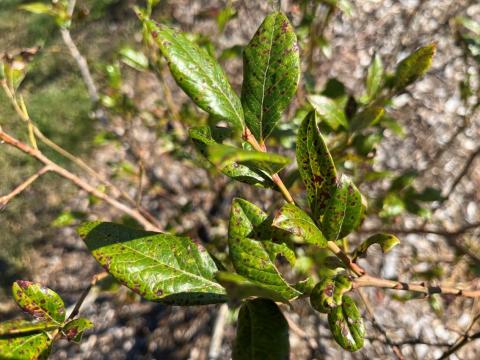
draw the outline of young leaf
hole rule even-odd
[[[232,360],[284,360],[289,358],[289,327],[287,322],[279,308],[273,301],[265,299],[256,299],[245,302],[241,308],[239,313],[237,329],[237,335],[233,349],[232,356]]]
[[[306,187],[308,201],[314,215],[314,219],[317,220],[322,216],[325,210],[325,206],[332,192],[335,188],[337,180],[337,173],[332,158],[322,137],[316,125],[316,112],[312,111],[304,119],[298,132],[296,148],[296,156],[300,174],[303,181]]]
[[[203,247],[188,238],[167,234],[142,231],[111,223],[91,222],[81,226],[78,231],[95,258],[107,271],[123,284],[146,299],[173,305],[199,305],[225,302],[226,298],[224,288],[214,280],[214,275],[218,270],[213,260]]]
[[[207,156],[214,165],[221,167],[236,163],[243,164],[251,168],[256,168],[264,171],[271,175],[278,173],[281,170],[290,162],[289,158],[277,154],[239,149],[232,146],[220,144],[213,144],[211,145],[207,145]]]
[[[268,137],[279,120],[282,113],[290,103],[297,89],[300,73],[300,66],[299,53],[296,36],[293,28],[285,15],[278,11],[267,16],[244,51],[244,79],[241,98],[244,111],[246,124],[257,139],[262,140]]]
[[[293,204],[285,204],[276,215],[273,221],[272,225],[293,234],[304,242],[322,247],[326,247],[327,241],[308,214]]]
[[[320,116],[321,120],[324,120],[332,129],[336,130],[340,126],[345,127],[343,128],[348,129],[348,123],[344,112],[342,108],[333,100],[327,97],[320,95],[308,95],[308,100],[315,110]]]
[[[37,319],[62,323],[65,319],[65,311],[64,302],[57,293],[48,288],[43,286],[40,284],[22,280],[18,280],[12,284],[12,292],[15,300],[22,310],[28,313]]]
[[[226,121],[234,128],[243,128],[244,124],[243,112],[240,100],[232,88],[220,65],[207,52],[191,41],[183,34],[179,33],[164,25],[158,24],[149,19],[144,19],[143,23],[147,30],[151,33],[167,62],[173,77],[177,83],[198,106],[207,112]]]
[[[282,294],[256,283],[254,283],[242,276],[234,273],[222,272],[217,272],[216,277],[217,281],[225,288],[229,297],[234,300],[240,300],[252,297],[258,297],[270,299],[276,302],[280,302],[288,304],[289,302]]]
[[[326,207],[325,214],[322,220],[322,231],[327,240],[337,240],[343,238],[358,227],[362,218],[364,210],[364,207],[362,203],[362,195],[353,183],[347,176],[343,175],[340,182],[335,190]]]
[[[62,334],[66,337],[68,341],[71,341],[79,343],[80,342],[84,332],[89,329],[93,328],[93,324],[90,320],[83,318],[78,318],[68,322],[62,329]]]
[[[12,320],[0,323],[0,337],[3,336],[9,335],[9,336],[29,333],[33,333],[57,329],[60,325],[55,322],[34,322],[27,320]]]
[[[275,187],[270,175],[249,163],[230,162],[219,166],[217,165],[218,170],[227,176],[238,181],[267,188],[271,188]],[[207,126],[203,126],[189,129],[189,134],[197,150],[212,164],[215,159],[209,154],[209,146],[217,143],[212,136],[210,128]]]
[[[35,3],[30,3],[24,4],[19,6],[20,9],[27,11],[34,14],[45,14],[53,16],[57,15],[53,7],[49,4],[47,4],[39,2],[33,2]]]
[[[351,352],[357,351],[363,347],[365,334],[364,324],[360,313],[355,303],[350,297],[345,295],[343,299],[342,305],[335,308],[328,314],[328,321],[333,336],[336,342],[343,348]]]
[[[266,223],[269,225],[266,214],[260,209],[254,205],[242,199],[234,199],[231,210],[229,228],[229,253],[234,267],[238,274],[243,276],[254,283],[279,293],[285,298],[289,300],[301,294],[285,281],[276,267],[272,258],[271,248],[268,248],[269,241],[268,237],[271,229],[263,229]],[[256,240],[252,237],[259,238],[263,240]]]
[[[371,236],[364,241],[359,245],[355,251],[353,256],[354,258],[361,257],[366,253],[368,249],[371,245],[376,244],[380,245],[383,253],[387,253],[394,247],[400,243],[400,241],[395,235],[383,233],[379,233],[381,234],[376,234]]]
[[[393,87],[397,92],[402,90],[406,87],[414,82],[425,74],[431,66],[432,60],[436,50],[436,43],[432,43],[420,48],[404,59],[397,65],[396,73],[395,73],[393,81]]]
[[[0,358],[8,360],[30,360],[34,359],[39,360],[44,360],[48,358],[52,341],[45,332],[42,332],[15,337],[10,337],[0,336]]]
[[[321,279],[319,283],[315,286],[310,295],[310,302],[313,308],[318,311],[324,313],[330,313],[335,308],[342,305],[344,294],[352,289],[352,285],[351,281],[347,275],[342,273],[333,277],[327,276]]]
[[[381,88],[383,80],[384,73],[384,69],[382,61],[380,56],[377,52],[373,58],[367,73],[366,83],[367,97],[369,100],[373,99]]]

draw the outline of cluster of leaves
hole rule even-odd
[[[363,346],[365,334],[362,316],[350,294],[355,273],[341,262],[327,261],[320,264],[321,269],[293,282],[286,279],[277,261],[280,256],[294,267],[299,249],[335,250],[345,246],[347,236],[358,228],[365,214],[366,201],[350,176],[340,173],[337,169],[347,169],[345,158],[335,163],[319,127],[327,134],[339,134],[337,148],[346,149],[362,141],[356,139],[373,126],[386,122],[385,107],[391,99],[424,74],[430,65],[435,48],[433,44],[421,48],[399,63],[394,74],[385,74],[379,57],[375,56],[368,72],[366,93],[360,102],[342,92],[337,98],[330,94],[314,94],[309,97],[310,104],[304,107],[295,141],[298,172],[305,188],[306,207],[297,206],[277,174],[291,161],[287,157],[267,152],[266,143],[296,92],[300,76],[299,48],[294,30],[284,13],[276,12],[267,16],[244,51],[244,80],[240,98],[234,91],[220,65],[210,54],[183,34],[149,19],[150,9],[137,11],[150,42],[157,45],[177,83],[198,107],[209,113],[211,125],[191,128],[189,134],[198,152],[222,173],[237,181],[280,191],[288,202],[272,214],[268,214],[251,202],[240,198],[234,199],[231,206],[228,234],[228,257],[223,261],[214,258],[199,244],[187,237],[132,229],[115,223],[93,222],[83,224],[78,231],[94,257],[114,278],[147,300],[173,305],[201,305],[228,302],[240,305],[237,336],[233,351],[233,359],[285,359],[289,354],[288,324],[277,303],[288,304],[298,298],[309,296],[313,309],[328,314],[328,321],[334,340],[347,351],[356,351]],[[86,320],[77,319],[77,325],[66,322],[62,302],[58,295],[35,284],[19,282],[14,287],[14,293],[20,306],[42,321],[34,333],[45,345],[35,355],[44,354],[58,334],[77,340],[80,333],[92,325]],[[384,253],[400,242],[391,234],[377,234],[365,240],[352,254],[354,260],[364,255],[371,244],[380,244]],[[28,339],[7,323],[2,325],[8,335],[5,346]],[[121,59],[144,69],[148,64],[134,52],[126,51]],[[111,69],[112,88],[119,90],[116,69]],[[24,296],[17,295],[16,291],[26,292],[34,299],[27,303]],[[17,353],[18,358],[33,358],[22,354]]]
[[[54,340],[62,338],[75,342],[80,342],[84,331],[93,328],[92,322],[84,318],[71,319],[66,317],[65,305],[62,299],[56,292],[37,283],[21,280],[17,280],[12,287],[13,297],[18,305],[23,311],[31,316],[34,320],[13,320],[0,323],[0,353],[2,359],[46,359],[50,353]]]

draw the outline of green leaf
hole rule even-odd
[[[19,8],[20,9],[36,14],[45,14],[53,16],[57,15],[55,11],[51,5],[39,2],[35,2],[37,3],[31,3],[20,5]]]
[[[351,352],[357,351],[362,348],[364,344],[365,330],[363,320],[359,311],[355,303],[350,297],[345,295],[343,299],[342,305],[335,308],[328,314],[328,321],[333,336],[336,342],[343,348]]]
[[[80,342],[84,332],[89,329],[94,327],[93,323],[89,320],[84,318],[79,318],[70,321],[63,327],[62,331],[63,335],[69,340],[67,341]]]
[[[254,205],[245,200],[236,198],[233,202],[231,210],[229,228],[229,251],[232,262],[236,272],[254,283],[272,290],[279,293],[284,297],[289,300],[301,294],[285,281],[276,267],[269,246],[269,239],[271,235],[271,222],[263,211]]]
[[[327,202],[335,188],[337,180],[337,175],[334,163],[323,138],[318,129],[316,123],[316,112],[312,111],[304,119],[298,132],[296,148],[296,156],[300,174],[303,181],[306,187],[308,201],[314,215],[315,220],[318,220],[323,213]]]
[[[322,278],[318,284],[313,289],[310,295],[310,302],[312,307],[316,310],[322,313],[329,313],[334,309],[342,304],[344,294],[352,289],[352,282],[346,274],[342,273],[333,277],[329,276]]]
[[[144,71],[148,69],[149,63],[148,58],[141,52],[133,49],[129,47],[123,47],[119,52],[122,62],[131,67],[139,71]]]
[[[399,63],[396,70],[393,81],[393,87],[397,92],[402,90],[406,87],[414,82],[425,74],[431,66],[433,57],[436,50],[436,43],[432,43],[420,48]]]
[[[288,304],[290,302],[282,294],[256,283],[250,281],[244,277],[238,274],[226,272],[217,272],[216,277],[217,281],[225,288],[229,297],[234,300],[240,300],[253,297],[258,297],[270,299],[276,302],[280,302]]]
[[[273,221],[272,225],[293,234],[302,240],[302,242],[315,245],[322,247],[326,247],[327,241],[308,214],[293,204],[285,204],[276,215]]]
[[[367,107],[363,110],[355,115],[356,116],[352,119],[351,126],[351,132],[356,131],[364,129],[373,126],[379,122],[382,117],[384,113],[384,108],[374,105]]]
[[[262,141],[269,136],[280,118],[282,113],[290,103],[296,91],[300,75],[300,67],[299,52],[296,35],[293,28],[285,15],[278,11],[267,16],[244,51],[244,79],[241,98],[244,111],[246,124],[256,138]]]
[[[341,239],[357,228],[361,221],[363,215],[364,209],[362,202],[362,195],[353,183],[347,176],[343,175],[340,182],[335,190],[326,207],[325,214],[322,220],[322,231],[327,240],[336,240]]]
[[[50,353],[50,349],[52,341],[44,331],[39,333],[31,334],[15,337],[10,337],[0,336],[0,358],[3,360],[33,360],[31,359],[42,360],[47,359]]]
[[[219,32],[223,32],[224,29],[227,23],[237,14],[235,8],[234,8],[230,6],[225,6],[227,7],[222,8],[219,13],[217,17],[217,23]]]
[[[37,283],[23,280],[18,280],[12,284],[13,297],[22,310],[28,313],[37,319],[62,323],[65,319],[65,311],[64,302],[58,294],[52,290]]]
[[[309,95],[308,100],[315,110],[320,116],[321,120],[325,121],[334,131],[340,126],[345,127],[343,128],[348,129],[348,123],[344,112],[342,108],[333,100],[327,97],[320,95]]]
[[[375,98],[382,86],[384,73],[384,69],[382,61],[380,56],[377,52],[372,59],[372,61],[368,69],[366,81],[366,85],[367,95],[368,100]]]
[[[248,163],[244,164],[236,162],[232,162],[222,165],[224,166],[217,166],[218,170],[227,176],[238,181],[267,188],[273,188],[275,185],[267,173]],[[210,127],[205,126],[190,128],[189,134],[196,148],[209,162],[213,164],[213,159],[210,155],[208,146],[216,143],[212,136]]]
[[[243,112],[240,100],[232,88],[220,65],[207,52],[191,41],[183,34],[179,33],[164,25],[158,24],[151,20],[144,18],[143,23],[146,28],[152,35],[165,58],[172,74],[177,83],[198,106],[210,114],[226,121],[234,128],[243,128],[244,124]]]
[[[238,164],[243,164],[250,168],[256,168],[264,171],[271,175],[272,175],[277,173],[290,163],[290,159],[281,155],[257,151],[243,150],[232,146],[220,144],[207,145],[207,158],[215,165],[221,168],[237,163]]]
[[[210,256],[202,246],[185,237],[132,229],[125,226],[111,223],[92,222],[81,225],[78,231],[95,258],[107,271],[123,284],[146,299],[173,305],[199,305],[225,302],[226,298],[224,288],[214,280],[214,275],[218,269]]]
[[[59,324],[55,322],[34,322],[27,320],[20,319],[22,320],[12,320],[0,323],[0,337],[2,336],[11,335],[9,336],[15,335],[40,332],[50,330],[54,330],[58,328]]]
[[[371,236],[359,245],[355,251],[353,256],[354,258],[361,257],[367,252],[367,250],[371,245],[376,244],[380,245],[383,253],[387,253],[394,247],[400,243],[400,241],[395,235],[383,233],[379,233]]]
[[[245,302],[241,308],[239,313],[237,329],[237,335],[233,349],[232,356],[232,360],[284,360],[289,359],[289,329],[287,321],[278,307],[273,301],[265,299],[256,299]]]

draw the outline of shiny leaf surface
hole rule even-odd
[[[218,269],[210,256],[202,246],[185,237],[132,229],[125,226],[111,223],[91,222],[81,226],[78,231],[97,261],[112,275],[123,284],[146,299],[173,305],[198,305],[224,302],[226,298],[224,288],[214,280],[214,275]]]
[[[293,97],[297,89],[300,73],[300,67],[299,52],[295,32],[285,15],[278,11],[267,16],[244,51],[244,79],[241,99],[245,114],[245,120],[248,127],[257,139],[263,140],[270,134]]]
[[[356,249],[354,254],[354,258],[363,256],[371,245],[376,244],[380,245],[383,253],[387,253],[394,247],[400,243],[400,241],[395,235],[383,233],[379,233],[371,236],[361,243]]]
[[[37,333],[13,337],[0,336],[0,358],[3,360],[40,360],[47,359],[50,352],[51,340],[45,332]]]
[[[89,329],[93,328],[93,324],[90,320],[83,318],[79,318],[70,321],[63,327],[62,332],[68,341],[80,342],[84,332]]]
[[[336,342],[343,348],[351,352],[357,351],[362,348],[364,344],[365,330],[363,320],[357,307],[353,300],[348,296],[344,296],[342,305],[335,308],[329,313],[328,318],[329,325],[333,336]]]
[[[340,125],[346,129],[348,128],[348,123],[344,112],[342,108],[333,100],[327,97],[320,95],[308,95],[308,100],[315,110],[320,116],[320,120],[326,122],[332,129],[336,130]]]
[[[399,91],[403,89],[414,82],[425,74],[431,66],[434,55],[436,51],[436,44],[434,43],[420,48],[404,59],[398,64],[394,78],[393,83],[395,90]]]

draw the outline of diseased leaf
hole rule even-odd
[[[14,337],[8,336],[0,336],[0,358],[3,360],[43,360],[48,358],[52,341],[45,332],[36,333]]]
[[[362,202],[362,196],[359,191],[353,183],[347,176],[343,175],[340,182],[335,190],[326,207],[325,214],[322,220],[322,231],[327,240],[338,240],[344,237],[357,228],[361,221],[363,215],[364,209]]]
[[[316,112],[312,111],[304,119],[298,132],[296,148],[296,155],[299,171],[306,188],[308,201],[312,210],[315,220],[318,221],[325,211],[326,204],[335,188],[337,180],[337,174],[333,160],[319,131],[316,124]]]
[[[383,253],[387,253],[394,247],[400,243],[400,241],[395,235],[383,233],[379,233],[371,236],[361,243],[357,248],[354,253],[354,258],[361,257],[366,253],[368,249],[371,245],[376,244],[380,245]]]
[[[327,97],[320,95],[308,95],[308,100],[315,110],[320,116],[320,119],[326,122],[332,129],[336,130],[340,126],[345,127],[343,128],[348,129],[348,123],[344,112],[342,108],[333,100]]]
[[[258,283],[254,283],[239,274],[224,272],[217,272],[216,277],[217,281],[225,288],[229,297],[234,300],[240,300],[253,297],[258,297],[270,299],[276,302],[282,302],[287,304],[290,302],[283,295]]]
[[[296,297],[301,294],[285,281],[276,267],[272,259],[277,254],[272,254],[272,250],[269,246],[271,231],[271,220],[267,219],[267,215],[259,208],[245,200],[236,198],[233,202],[231,210],[229,228],[229,251],[232,262],[236,272],[254,283],[272,290],[279,293],[288,300]]]
[[[267,188],[272,188],[276,186],[271,179],[271,176],[264,171],[254,166],[247,162],[245,163],[234,162],[227,163],[220,166],[217,166],[218,170],[227,176],[238,181]],[[189,134],[199,152],[213,164],[213,159],[210,155],[208,146],[216,143],[212,136],[210,128],[207,126],[203,126],[189,129]]]
[[[93,324],[90,320],[83,318],[79,318],[70,321],[63,327],[62,332],[68,341],[80,342],[84,332],[89,329],[93,328]]]
[[[290,103],[297,89],[300,73],[299,51],[296,36],[293,28],[285,15],[278,11],[267,16],[248,45],[244,50],[244,79],[241,98],[244,111],[246,124],[256,138],[262,141],[268,137],[279,120],[282,113]]]
[[[310,302],[313,308],[318,311],[324,313],[329,313],[338,306],[342,305],[343,297],[344,294],[352,289],[352,283],[348,276],[343,272],[332,277],[331,276],[327,276],[321,279],[319,283],[315,286],[310,295]]]
[[[214,116],[227,121],[233,128],[243,128],[244,124],[243,111],[240,100],[232,88],[220,65],[207,52],[191,41],[183,34],[179,33],[164,25],[158,24],[149,19],[143,19],[144,25],[155,40],[166,60],[172,74],[177,83],[199,107]]]
[[[380,56],[377,52],[372,59],[372,61],[368,69],[366,81],[367,98],[370,100],[374,98],[377,94],[381,88],[383,80],[384,73],[384,69],[382,61]]]
[[[213,260],[203,247],[188,238],[167,234],[150,232],[132,229],[125,226],[112,223],[90,222],[82,225],[78,230],[95,259],[112,275],[123,284],[146,299],[173,305],[199,305],[226,302],[225,292],[222,286],[215,281],[214,275],[218,270]]]
[[[278,307],[273,301],[265,299],[256,299],[245,302],[242,306],[239,313],[237,329],[237,335],[233,349],[232,356],[232,360],[284,360],[289,359],[289,329],[288,324],[282,313]]]
[[[322,247],[326,247],[327,241],[308,214],[293,204],[285,204],[276,215],[272,225],[276,227],[284,230],[293,234],[298,238],[302,239],[304,243],[316,245]]]
[[[336,342],[343,348],[351,352],[357,351],[363,347],[365,334],[364,324],[360,313],[355,303],[350,297],[345,295],[343,299],[342,305],[335,308],[328,314],[328,321],[333,336]]]
[[[417,80],[425,74],[431,66],[433,57],[436,51],[436,43],[432,43],[420,48],[404,59],[397,65],[396,73],[395,73],[393,81],[393,86],[396,91],[400,91]]]
[[[59,327],[59,324],[55,322],[43,322],[45,321],[38,322],[34,322],[27,320],[20,319],[22,320],[12,320],[0,323],[0,336],[10,335],[10,336],[23,334],[30,333],[35,333],[49,330],[53,330]]]
[[[58,294],[52,290],[37,283],[23,280],[18,280],[12,284],[13,297],[22,310],[28,313],[37,319],[62,323],[65,318],[65,311],[64,302]]]

